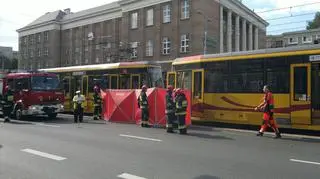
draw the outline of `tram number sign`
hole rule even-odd
[[[312,62],[320,61],[320,55],[310,55],[309,57],[309,61]]]

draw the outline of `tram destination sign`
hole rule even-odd
[[[310,63],[311,62],[315,62],[320,61],[320,55],[310,55],[309,58]]]

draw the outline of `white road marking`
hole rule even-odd
[[[319,139],[320,141],[320,137],[316,136],[301,135],[295,134],[280,134],[283,136],[296,138],[305,139]],[[249,133],[257,133],[257,131],[246,130],[242,129],[238,129],[224,128],[220,128],[221,130],[229,132],[234,132]],[[265,132],[265,134],[271,135],[275,134],[272,132]],[[217,129],[219,129],[218,127]]]
[[[48,127],[53,127],[58,128],[61,126],[48,124],[42,123],[34,123],[37,125]]]
[[[316,165],[320,165],[320,163],[316,162],[302,160],[292,159],[290,159],[290,161],[295,162],[303,163]]]
[[[132,138],[144,140],[154,141],[157,142],[161,142],[162,140],[150,138],[136,136],[130,135],[120,134],[119,136],[123,137]]]
[[[47,158],[55,160],[60,161],[67,159],[67,158],[51,154],[43,152],[37,151],[38,150],[28,149],[25,149],[21,150],[21,151],[36,155]]]
[[[118,178],[129,179],[148,179],[146,178],[145,178],[133,175],[126,173],[122,173],[122,174],[117,176]]]

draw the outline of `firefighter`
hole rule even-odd
[[[93,97],[94,101],[94,120],[101,120],[102,106],[102,100],[100,94],[100,88],[96,85],[94,88],[94,93]]]
[[[166,124],[167,132],[169,133],[173,133],[173,122],[175,119],[176,118],[175,113],[175,104],[173,98],[173,88],[170,84],[167,88],[166,101],[166,109],[165,111],[167,119]]]
[[[141,110],[141,127],[150,127],[148,123],[149,117],[148,101],[146,92],[147,90],[147,86],[145,85],[143,85],[142,88],[140,95],[138,99],[138,105]]]
[[[263,117],[263,123],[258,133],[257,132],[257,136],[263,136],[264,132],[265,131],[266,131],[268,127],[271,127],[275,133],[275,138],[281,138],[281,135],[274,118],[274,99],[271,91],[269,86],[267,85],[266,84],[263,88],[263,90],[265,94],[263,100],[263,102],[254,109],[257,111],[262,111],[264,112]]]
[[[14,100],[13,91],[12,91],[10,86],[8,84],[5,88],[5,93],[2,100],[3,108],[3,109],[4,122],[10,122],[10,117],[12,113],[14,104]]]
[[[186,134],[187,132],[187,127],[185,123],[185,120],[188,103],[185,95],[182,91],[181,89],[177,89],[175,93],[176,93],[175,103],[176,105],[176,109],[175,114],[177,118],[178,122],[178,127],[180,134]]]
[[[83,120],[83,112],[85,99],[84,95],[81,94],[79,89],[77,92],[76,90],[76,94],[73,98],[74,108],[74,122],[76,123],[80,122],[80,124]]]

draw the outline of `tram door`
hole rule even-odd
[[[291,119],[291,123],[294,124],[311,124],[311,65],[309,64],[292,64],[291,67],[291,85],[290,89],[291,107]]]
[[[110,89],[118,89],[119,87],[119,75],[109,75],[110,79],[109,82],[110,84],[109,85]]]
[[[198,69],[200,70],[192,70],[192,104],[195,105],[200,105],[203,103],[204,95],[204,70],[202,69]],[[199,110],[193,110],[192,113],[192,117],[194,117],[196,119],[202,118],[204,114],[203,111],[203,109],[199,108],[197,109]]]

